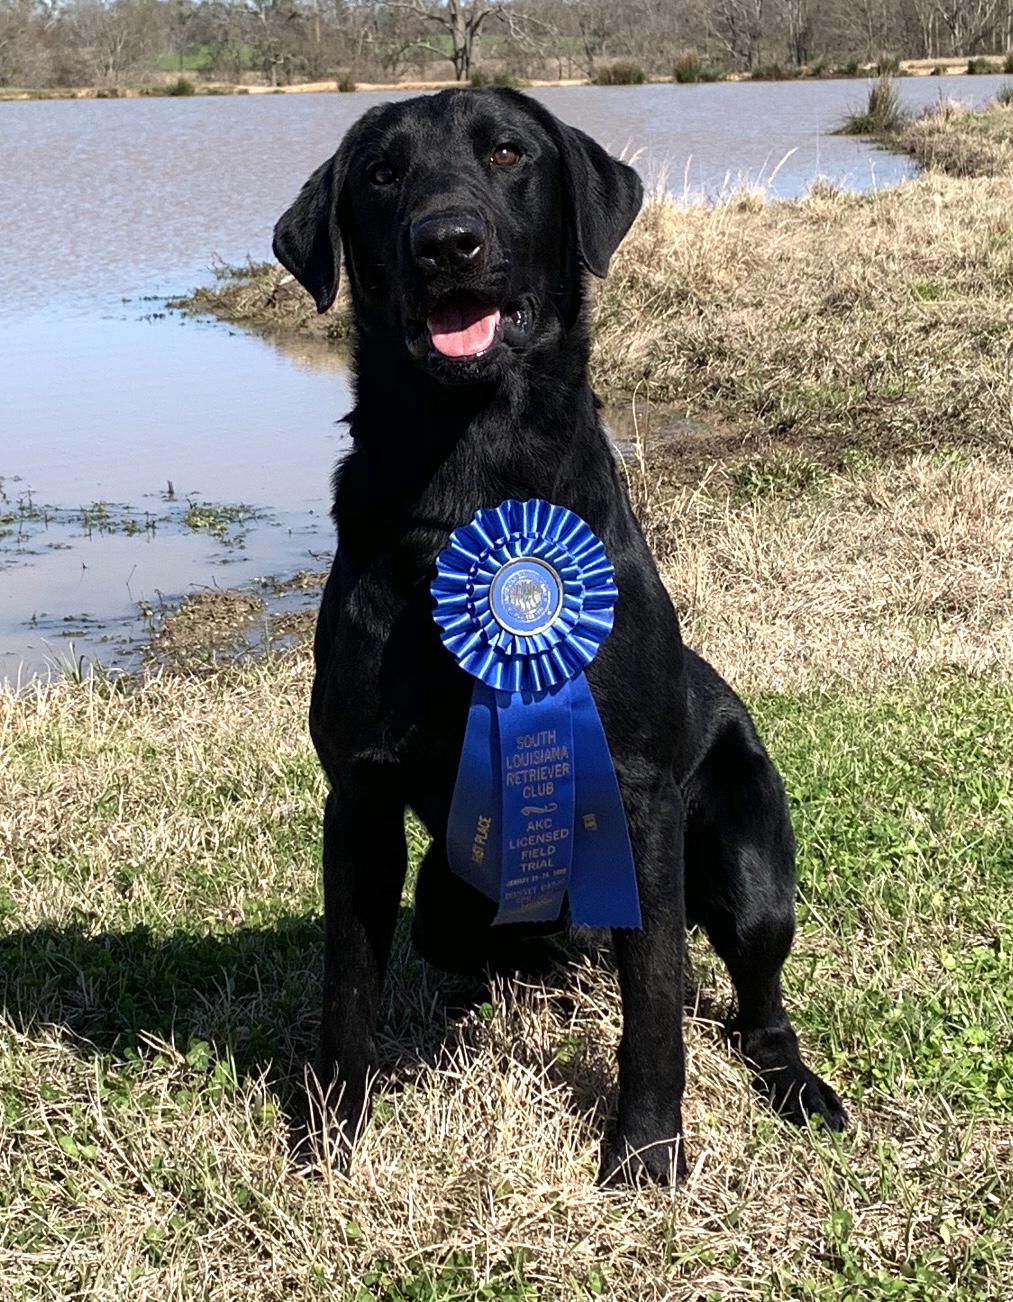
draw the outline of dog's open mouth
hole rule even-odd
[[[439,301],[428,316],[427,324],[433,348],[442,355],[452,358],[474,357],[488,350],[494,342],[501,317],[499,308],[482,302],[470,294],[455,294]]]

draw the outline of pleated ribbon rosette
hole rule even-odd
[[[448,825],[447,847],[450,869],[499,905],[494,923],[554,921],[560,917],[566,895],[576,925],[636,928],[641,925],[635,870],[619,788],[604,732],[584,671],[612,629],[616,590],[613,568],[599,539],[577,514],[541,500],[510,501],[478,512],[470,523],[455,530],[437,560],[437,574],[431,588],[442,641],[475,682]]]

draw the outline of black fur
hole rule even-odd
[[[419,874],[412,936],[423,957],[446,969],[467,972],[521,965],[533,929],[489,926],[496,906],[448,871],[444,837],[472,684],[439,641],[430,593],[435,561],[451,530],[506,499],[542,498],[576,511],[604,542],[619,588],[614,630],[587,671],[620,781],[635,859],[645,928],[613,934],[624,1013],[617,1120],[602,1159],[602,1178],[667,1180],[686,1170],[680,1139],[683,1084],[682,973],[686,921],[702,924],[733,975],[738,1005],[732,1029],[762,1091],[795,1123],[815,1114],[837,1130],[845,1118],[837,1095],[805,1067],[780,994],[779,975],[793,938],[794,845],[783,788],[742,703],[712,669],[681,644],[678,621],[632,512],[588,382],[583,267],[600,277],[639,209],[643,191],[635,173],[528,97],[499,90],[451,91],[372,109],[348,132],[334,158],[316,171],[276,228],[275,253],[326,310],[337,292],[340,237],[356,322],[356,404],[349,421],[355,448],[336,471],[334,512],[340,544],[319,614],[310,730],[332,788],[324,818],[325,959],[323,1024],[315,1071],[341,1123],[355,1129],[377,1061],[375,1031],[380,992],[406,870],[403,810],[410,805],[434,837]],[[434,347],[427,319],[445,303],[498,306],[502,318],[491,346],[473,358],[446,357]]]

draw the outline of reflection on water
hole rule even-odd
[[[73,630],[79,649],[116,659],[103,639],[128,631],[138,602],[156,603],[196,589],[319,566],[334,541],[327,515],[329,470],[344,444],[337,420],[351,404],[341,356],[305,340],[289,350],[219,325],[184,323],[161,312],[158,296],[182,293],[206,279],[215,256],[231,262],[269,257],[272,223],[353,120],[370,105],[399,95],[378,94],[0,103],[0,285],[0,480],[12,502],[27,494],[56,512],[40,529],[0,526],[0,679],[39,669]],[[852,139],[825,134],[866,99],[865,82],[832,81],[538,90],[535,94],[557,114],[629,155],[649,180],[664,174],[673,193],[716,193],[740,179],[767,184],[776,196],[799,194],[819,174],[860,189],[910,176],[911,162]],[[171,481],[177,502],[245,503],[266,513],[239,548],[190,531],[164,502]],[[929,104],[941,91],[979,103],[995,92],[998,78],[901,79],[897,92],[909,109]],[[135,532],[87,530],[80,509],[102,501],[159,517]]]

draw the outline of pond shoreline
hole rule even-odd
[[[606,404],[627,405],[635,392],[645,406],[726,425],[750,443],[882,447],[922,441],[917,430],[946,420],[951,442],[1000,442],[1005,424],[1000,405],[979,398],[974,353],[990,366],[999,366],[1007,324],[1005,255],[989,233],[999,223],[1013,226],[1013,202],[1003,181],[1005,146],[992,155],[996,176],[980,161],[974,178],[931,169],[913,180],[870,194],[850,193],[818,180],[802,199],[772,201],[759,187],[735,188],[719,201],[678,202],[659,192],[652,194],[616,257],[608,281],[590,288],[593,387]],[[346,284],[333,309],[321,317],[302,288],[276,263],[224,268],[216,282],[170,304],[184,313],[203,314],[277,338],[303,336],[346,350],[353,330]],[[954,156],[963,142],[981,140],[981,123],[999,115],[1013,127],[1013,107],[945,115],[942,125]],[[931,138],[931,118],[895,138],[899,147]],[[967,354],[969,318],[976,342],[961,368],[956,361]]]
[[[819,182],[803,200],[770,201],[758,187],[740,186],[713,202],[695,198],[679,205],[654,193],[616,259],[608,282],[592,286],[593,384],[606,403],[609,427],[628,450],[640,445],[653,477],[650,510],[663,516],[684,488],[767,478],[766,463],[794,460],[818,475],[841,473],[856,456],[890,460],[922,447],[980,448],[1001,446],[1009,272],[995,225],[1013,226],[1013,204],[1003,177],[952,178],[934,171],[914,181],[863,196]],[[174,531],[144,552],[147,573],[132,574],[141,543],[114,536],[32,561],[18,571],[20,596],[8,604],[10,665],[30,643],[46,661],[79,630],[75,654],[112,637],[110,656],[126,616],[124,582],[161,617],[192,593],[240,590],[260,641],[259,575],[285,576],[324,564],[333,540],[325,499],[328,468],[340,451],[340,427],[333,424],[349,399],[340,373],[352,330],[346,300],[320,318],[311,300],[280,267],[253,265],[229,273],[174,305],[271,339],[275,363],[255,339],[229,339],[229,332],[155,311],[137,344],[130,323],[102,325],[125,373],[156,365],[149,384],[166,368],[168,345],[188,374],[198,353],[208,383],[191,398],[209,417],[225,394],[221,376],[253,367],[265,400],[288,394],[268,435],[230,410],[198,426],[235,460],[225,479],[196,478],[181,450],[172,392],[139,416],[159,469],[161,483],[110,481],[106,472],[80,500],[146,501],[173,478],[180,493],[222,503],[233,495],[289,513],[237,569],[235,552],[201,559],[202,570],[180,568]],[[248,468],[267,458],[286,428],[300,430],[300,469],[287,481],[250,479]],[[73,505],[78,489],[40,474],[29,458],[27,478],[41,500]],[[22,404],[29,443],[59,419],[57,407],[40,416],[43,397],[26,389]],[[116,600],[106,604],[94,585],[106,574],[104,556],[115,562]],[[946,122],[950,138],[977,133],[983,114]],[[110,408],[94,394],[95,437],[102,439]],[[177,568],[152,572],[156,550]],[[58,556],[67,558],[59,588],[53,580]],[[51,326],[29,351],[41,357]],[[319,544],[305,535],[307,506]],[[317,377],[288,389],[294,372]],[[37,605],[40,580],[48,616]],[[228,562],[229,572],[206,567]]]
[[[426,92],[467,87],[469,83],[447,79],[343,83],[340,78],[275,86],[264,84],[203,81],[197,76],[183,72],[172,82],[125,86],[39,87],[0,87],[0,102],[20,102],[36,100],[91,99],[133,99],[182,95],[207,96],[397,92]],[[729,83],[753,83],[757,81],[868,80],[878,75],[878,65],[873,62],[858,67],[854,72],[842,69],[817,73],[800,72],[796,75],[753,77],[745,72],[718,75],[714,80]],[[947,77],[967,74],[969,58],[960,56],[926,60],[902,60],[895,75],[902,77]],[[521,89],[572,88],[599,84],[587,78],[551,79],[534,79],[511,82]],[[667,77],[646,77],[640,85],[679,85],[688,88],[706,83],[681,83]],[[182,92],[175,88],[183,81],[190,88]]]

